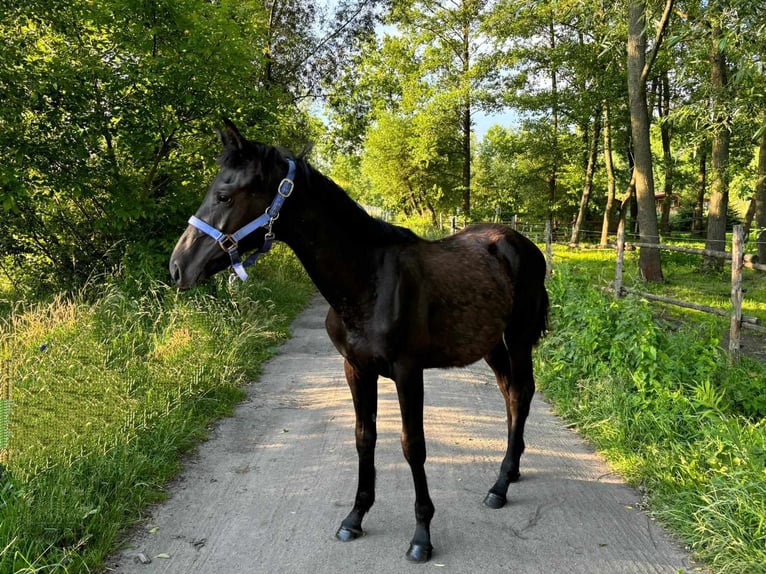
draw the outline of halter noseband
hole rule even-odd
[[[288,169],[286,176],[280,183],[276,194],[272,202],[262,215],[231,234],[227,234],[195,216],[191,216],[188,223],[215,240],[224,251],[230,256],[232,268],[241,281],[248,280],[248,275],[244,268],[254,265],[258,258],[269,251],[275,238],[272,228],[274,222],[278,219],[280,210],[286,199],[293,193],[296,165],[292,159],[287,159]],[[242,263],[238,250],[238,243],[243,239],[260,228],[267,228],[262,246],[246,260]]]

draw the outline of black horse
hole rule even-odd
[[[218,162],[221,168],[197,212],[176,245],[170,260],[170,274],[179,287],[187,288],[231,265],[245,278],[238,252],[267,251],[275,236],[292,248],[330,306],[325,329],[345,361],[345,374],[352,394],[356,417],[356,445],[359,461],[358,488],[353,508],[341,524],[335,536],[346,542],[362,535],[362,521],[375,499],[374,453],[376,441],[377,377],[391,377],[397,389],[402,419],[401,445],[414,479],[416,528],[406,558],[420,563],[429,560],[432,554],[430,524],[434,511],[425,474],[426,449],[423,421],[423,369],[463,366],[484,358],[494,371],[507,408],[508,444],[498,477],[483,502],[490,508],[504,507],[508,485],[519,478],[519,461],[524,448],[524,427],[534,391],[532,349],[546,329],[548,298],[544,284],[545,262],[540,250],[528,239],[503,225],[477,225],[439,241],[425,241],[409,231],[371,217],[338,186],[309,165],[304,159],[278,149],[246,140],[229,121],[220,136],[225,149]]]

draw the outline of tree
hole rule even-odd
[[[373,0],[343,0],[322,25],[322,13],[306,0],[274,0],[265,4],[236,0],[230,2],[149,0],[106,1],[14,0],[5,3],[0,28],[0,89],[3,93],[0,126],[0,203],[12,216],[0,220],[0,266],[16,285],[43,283],[52,290],[75,285],[118,268],[164,277],[167,253],[214,169],[213,127],[223,114],[257,129],[259,139],[297,148],[311,139],[317,123],[310,119],[303,101],[317,94],[320,79],[350,52],[338,47],[347,40],[373,31],[373,13],[379,3]]]
[[[471,176],[473,116],[475,110],[492,106],[492,81],[495,71],[482,29],[486,8],[490,3],[485,0],[460,0],[447,4],[431,1],[398,0],[393,2],[384,22],[393,28],[378,38],[365,37],[364,52],[341,70],[329,91],[328,104],[336,126],[334,147],[345,153],[354,153],[366,130],[373,129],[378,116],[382,113],[396,112],[408,117],[413,113],[412,101],[417,101],[419,106],[428,108],[440,118],[452,118],[452,126],[441,125],[457,144],[449,152],[459,154],[461,173],[455,189],[461,196],[460,208],[466,216],[471,210]]]
[[[616,194],[616,181],[612,150],[611,119],[610,106],[607,101],[604,108],[603,129],[603,141],[605,170],[607,174],[607,196],[604,211],[600,243],[601,246],[606,246],[608,242],[608,235],[611,230],[614,218]]]
[[[757,231],[757,240],[758,258],[761,263],[766,262],[766,115],[764,115],[764,119],[761,130],[758,160],[758,178],[756,184],[754,199],[755,207],[754,212]]]
[[[485,219],[493,218],[499,209],[502,217],[506,219],[511,215],[517,215],[526,220],[541,221],[546,219],[551,209],[548,194],[548,178],[551,171],[551,156],[547,153],[550,148],[552,135],[548,122],[544,120],[523,122],[519,128],[512,130],[495,126],[488,131],[478,148],[475,168],[474,193],[481,211],[477,207],[476,214]],[[552,209],[568,221],[576,210],[574,191],[583,185],[580,175],[577,169],[561,172],[560,188],[569,192],[561,195]],[[560,154],[556,161],[563,165],[574,165],[580,154],[580,141],[574,134],[559,134],[558,139]]]
[[[674,0],[666,0],[664,11],[657,28],[657,32],[651,52],[647,58],[646,11],[646,4],[644,0],[628,0],[628,41],[627,64],[629,101],[634,158],[634,166],[633,170],[638,208],[639,231],[642,242],[658,244],[659,240],[655,207],[651,146],[649,129],[650,120],[647,108],[647,82],[651,69],[660,47],[671,12]],[[663,280],[659,249],[642,247],[639,256],[639,264],[642,276],[646,281],[659,281]]]
[[[455,0],[449,4],[433,0],[396,0],[393,5],[389,21],[396,24],[402,33],[422,51],[421,70],[422,77],[427,77],[436,89],[434,101],[444,110],[451,110],[459,128],[462,171],[460,190],[462,197],[461,207],[464,215],[469,216],[471,209],[471,175],[473,114],[475,109],[484,107],[493,98],[487,94],[495,71],[491,58],[485,47],[487,38],[482,29],[487,9],[491,3],[487,0]]]
[[[729,83],[730,71],[726,55],[721,48],[722,22],[714,21],[710,35],[711,46],[710,59],[710,84],[713,95],[711,102],[712,111],[712,139],[710,201],[708,215],[707,237],[705,248],[714,251],[726,251],[726,214],[728,209],[729,191],[729,175],[728,170],[731,133],[731,117],[726,107],[729,97]],[[703,269],[722,269],[723,261],[717,258],[707,257],[703,259]]]
[[[598,154],[598,150],[601,128],[602,117],[600,113],[594,117],[592,132],[586,137],[589,143],[586,162],[585,175],[582,193],[578,212],[572,228],[570,243],[576,245],[579,241],[580,230],[584,222],[593,186],[594,176]]]
[[[663,156],[662,166],[664,179],[663,190],[664,196],[661,209],[660,228],[661,232],[667,236],[670,232],[670,212],[673,201],[673,159],[671,149],[671,128],[669,119],[671,99],[669,74],[667,70],[663,70],[655,82],[655,87]]]
[[[559,39],[560,14],[567,10],[561,10],[557,2],[546,2],[531,4],[518,0],[503,0],[495,5],[488,27],[501,50],[499,55],[509,70],[502,78],[504,82],[504,101],[509,105],[547,117],[550,134],[546,139],[550,146],[545,153],[550,158],[548,162],[550,170],[546,177],[548,205],[547,219],[554,221],[558,215],[554,207],[559,198],[559,145],[561,100],[559,88],[561,61],[561,51]],[[533,90],[528,89],[529,83],[538,87]]]
[[[449,191],[457,188],[459,168],[457,161],[459,154],[455,148],[455,139],[445,135],[444,127],[450,125],[452,118],[440,117],[426,109],[408,116],[393,112],[381,112],[377,117],[375,125],[368,131],[361,160],[361,170],[367,181],[367,196],[359,198],[393,211],[400,211],[425,217],[434,225],[437,221],[437,212],[453,210],[457,205],[458,197]]]

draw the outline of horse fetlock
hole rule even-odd
[[[429,500],[425,502],[415,502],[415,515],[418,525],[424,525],[428,528],[435,512],[435,508],[432,502]]]
[[[360,515],[359,521],[361,522],[361,516],[368,512],[373,505],[375,501],[375,496],[374,492],[364,491],[366,492],[359,492],[356,497],[355,502],[354,508],[356,513]]]

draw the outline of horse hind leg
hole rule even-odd
[[[520,476],[520,459],[525,447],[523,434],[535,388],[532,370],[532,345],[523,345],[507,348],[503,340],[484,358],[495,373],[497,382],[506,404],[508,433],[506,454],[503,459],[497,480],[491,488],[484,500],[485,505],[495,509],[503,507],[507,501],[507,491],[510,483],[518,480]]]

